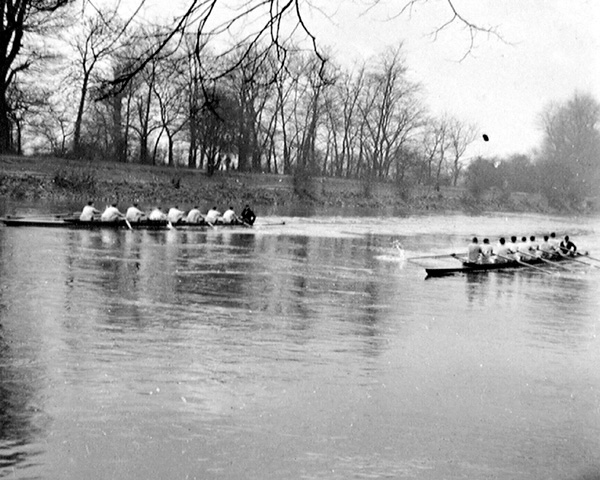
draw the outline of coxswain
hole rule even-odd
[[[176,224],[180,222],[184,217],[185,216],[185,212],[179,209],[177,205],[174,207],[170,208],[167,215],[167,220],[172,224]]]
[[[206,222],[212,224],[216,223],[221,215],[221,214],[216,208],[216,206],[213,206],[213,208],[209,209],[205,217]]]
[[[156,208],[152,210],[148,217],[149,221],[166,221],[167,219],[167,215],[162,211],[161,207],[156,207]]]
[[[188,213],[186,219],[186,223],[193,224],[197,224],[202,222],[203,220],[202,214],[197,206],[194,206]]]
[[[256,218],[256,216],[252,210],[250,208],[247,204],[241,213],[241,220],[245,223],[252,226]]]
[[[118,210],[116,202],[111,204],[111,205],[106,207],[105,211],[101,214],[101,221],[108,222],[115,222],[126,217]]]
[[[125,217],[127,221],[136,223],[143,219],[145,217],[145,213],[138,208],[138,204],[137,203],[133,203],[133,205],[128,208],[126,212]]]
[[[505,263],[512,260],[512,252],[508,244],[507,246],[504,236],[499,239],[499,244],[496,246],[495,251],[496,258],[495,259],[495,263]]]
[[[94,202],[92,201],[88,201],[87,205],[84,206],[81,213],[79,217],[80,221],[92,221],[95,219],[95,215],[99,215],[101,212],[94,207]]]
[[[481,248],[478,242],[477,237],[473,237],[472,242],[468,245],[467,250],[467,263],[476,263],[479,261],[479,257],[481,253]]]
[[[230,206],[223,214],[222,216],[222,220],[224,224],[231,224],[235,223],[238,219],[233,209],[234,208]]]
[[[491,244],[490,243],[488,238],[484,238],[483,243],[481,247],[481,263],[491,263],[491,259],[493,252],[493,248]]]
[[[571,256],[571,257],[576,255],[577,249],[576,245],[570,240],[568,235],[564,237],[559,246],[561,255],[566,256]]]

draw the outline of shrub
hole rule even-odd
[[[96,180],[95,173],[91,168],[62,166],[55,173],[53,177],[53,182],[55,186],[74,193],[90,193],[95,191],[96,187]]]

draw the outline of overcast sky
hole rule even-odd
[[[440,33],[435,41],[429,34],[451,17],[446,0],[434,0],[417,5],[410,17],[389,18],[394,12],[389,6],[400,2],[389,2],[367,12],[356,3],[347,2],[331,16],[333,24],[313,18],[318,30],[323,30],[326,41],[333,45],[341,58],[367,58],[380,52],[388,45],[404,42],[407,61],[412,77],[423,84],[427,102],[435,113],[447,112],[477,125],[481,134],[486,133],[491,140],[484,142],[480,134],[470,150],[469,155],[505,155],[513,153],[527,153],[540,145],[542,135],[539,120],[540,113],[552,101],[563,101],[578,91],[590,93],[600,102],[600,2],[580,0],[526,0],[520,1],[454,0],[456,8],[476,24],[496,26],[504,41],[484,34],[477,35],[475,47],[469,56],[460,61],[469,48],[469,35],[458,24]]]

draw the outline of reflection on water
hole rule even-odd
[[[404,259],[449,245],[464,247],[475,221],[467,217],[459,233],[439,235],[437,222],[410,217],[401,221],[316,218],[274,229],[147,232],[102,230],[0,229],[0,478],[350,478],[573,478],[600,463],[599,427],[600,351],[597,335],[600,271],[582,267],[547,275],[526,270],[425,280],[423,268]],[[505,227],[505,220],[479,219],[480,228],[491,234]],[[578,226],[582,238],[597,242],[593,228]],[[400,241],[406,252],[393,248]]]

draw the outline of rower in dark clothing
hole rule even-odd
[[[570,240],[568,235],[564,237],[563,241],[561,241],[559,248],[562,255],[572,256],[576,256],[577,249],[576,245],[571,241]]]
[[[241,220],[245,223],[252,226],[256,218],[256,216],[252,210],[250,208],[247,204],[241,213]]]

